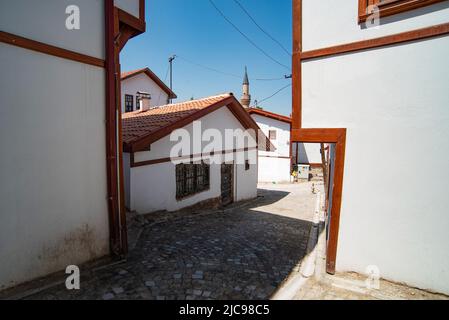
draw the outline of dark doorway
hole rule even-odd
[[[221,201],[222,205],[227,205],[233,202],[233,181],[234,165],[232,164],[222,164],[221,167]]]

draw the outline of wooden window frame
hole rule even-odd
[[[183,163],[176,165],[175,169],[176,181],[176,200],[182,200],[200,193],[210,190],[210,165],[203,162],[199,164],[189,163]]]
[[[377,2],[379,9],[379,16],[380,18],[389,16],[409,11],[441,2],[448,0],[382,0],[359,0],[358,17],[359,23],[363,23],[366,22],[371,13],[367,13],[367,10],[370,5],[375,5]]]
[[[134,111],[134,97],[133,95],[125,94],[125,112],[130,112]],[[131,105],[128,105],[129,102],[131,102]],[[130,109],[128,108],[129,106],[130,108]]]

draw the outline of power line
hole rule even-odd
[[[206,69],[213,72],[229,76],[239,78],[241,78],[241,76],[234,74],[221,71],[217,69],[213,68],[200,64],[197,63],[180,56],[177,57],[191,64],[201,68]]]
[[[238,32],[249,42],[256,48],[260,51],[268,58],[277,64],[289,70],[290,70],[290,67],[280,62],[274,58],[265,51],[260,47],[253,41],[243,32],[229,19],[227,17],[216,5],[213,1],[214,0],[208,0],[211,4],[224,19]]]
[[[178,58],[185,61],[186,62],[195,66],[201,68],[217,73],[236,78],[240,79],[243,76],[235,74],[226,72],[207,66],[194,62],[181,56],[177,55]],[[284,77],[274,78],[257,78],[251,80],[260,81],[276,81],[288,79],[289,75],[285,75]]]
[[[259,101],[258,100],[258,104],[259,104],[268,100],[272,98],[284,90],[293,85],[291,84],[289,84],[285,86],[280,89],[270,96]]]
[[[253,17],[238,0],[233,0],[242,10],[252,21],[261,31],[273,41],[285,52],[290,56],[291,56],[291,53],[276,39],[258,24],[256,20]]]
[[[170,69],[170,65],[168,65],[164,79],[163,83],[164,82],[165,83],[167,79]],[[158,102],[157,103],[161,102],[160,101],[161,95],[162,95],[162,91],[159,92]]]
[[[288,77],[286,74],[284,77],[276,78],[260,78],[254,79],[252,80],[263,81],[276,81],[288,79]]]

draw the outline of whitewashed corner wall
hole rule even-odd
[[[256,122],[264,134],[268,137],[270,130],[276,130],[277,139],[270,142],[275,146],[276,150],[272,152],[263,151],[259,151],[258,180],[260,182],[272,182],[281,183],[290,182],[291,174],[290,145],[290,124],[288,123],[270,118],[256,114],[251,115]]]
[[[318,164],[322,163],[321,154],[321,148],[320,144],[316,143],[300,143],[298,144],[299,162],[301,164]],[[296,152],[296,147],[292,149]]]
[[[0,215],[0,290],[47,274],[65,269],[67,265],[81,263],[109,254],[109,244],[105,142],[105,69],[95,67],[0,43],[0,144],[2,151],[0,159],[0,201],[2,208]],[[69,4],[78,4],[84,13],[80,33],[69,33],[65,28],[65,5],[69,1],[54,1],[44,0],[30,10],[30,1],[0,1],[0,29],[12,33],[100,58],[104,57],[104,18],[102,1],[74,0]]]
[[[139,74],[139,75],[129,78],[121,82],[122,108],[122,113],[126,112],[125,111],[125,94],[133,95],[134,106],[134,110],[136,110],[136,93],[140,91],[146,92],[151,94],[150,106],[157,106],[166,105],[168,101],[168,94],[159,87],[154,81],[144,74]]]
[[[179,201],[176,200],[176,177],[175,164],[167,162],[159,164],[130,168],[129,198],[130,209],[142,214],[163,210],[174,211],[191,206],[199,202],[220,197],[221,193],[221,165],[212,163],[210,174],[210,190],[198,194]],[[240,201],[257,197],[257,164],[251,164],[250,169],[246,171],[244,165],[236,165],[234,167],[234,201]],[[232,114],[226,106],[201,118],[202,130],[217,129],[224,135],[225,129],[244,129],[240,122]],[[168,136],[152,144],[150,152],[139,152],[135,154],[135,161],[139,162],[170,157],[170,151],[175,142],[170,141],[170,137]],[[193,125],[184,127],[193,137]],[[223,150],[231,150],[242,147],[235,144]],[[204,142],[203,147],[209,143]],[[125,157],[130,156],[125,153]]]
[[[290,159],[286,159],[263,157],[259,157],[258,182],[269,183],[275,182],[276,183],[287,183],[291,182],[291,163]]]
[[[337,270],[364,272],[369,265],[377,265],[383,278],[421,288],[449,294],[449,257],[448,253],[449,229],[448,207],[449,171],[447,164],[449,153],[449,110],[448,77],[449,37],[441,37],[432,39],[310,61],[302,62],[303,82],[303,128],[348,127],[339,242],[337,256]],[[306,50],[419,28],[446,22],[449,12],[448,2],[392,17],[377,30],[362,30],[357,24],[357,1],[303,0],[303,39]]]

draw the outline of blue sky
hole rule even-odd
[[[223,18],[214,8],[208,0],[146,0],[147,32],[131,40],[126,46],[121,55],[122,72],[149,66],[163,81],[167,73],[169,56],[175,54],[179,56],[174,63],[174,90],[178,97],[177,101],[188,100],[192,97],[197,98],[231,91],[240,99],[244,67],[247,66],[251,84],[252,100],[261,100],[271,95],[281,88],[291,83],[291,79],[275,81],[256,81],[257,78],[263,79],[281,78],[286,74],[291,74],[290,70],[277,64],[265,56],[253,46],[229,24]],[[291,0],[238,0],[265,30],[290,51],[292,34]],[[232,22],[260,47],[275,59],[287,66],[291,66],[291,58],[274,42],[260,31],[233,0],[213,0],[216,4]],[[264,109],[286,115],[291,114],[291,87],[288,88],[269,100],[261,104]],[[220,74],[198,66],[193,63],[216,69],[232,75]],[[170,83],[167,75],[166,84]]]

